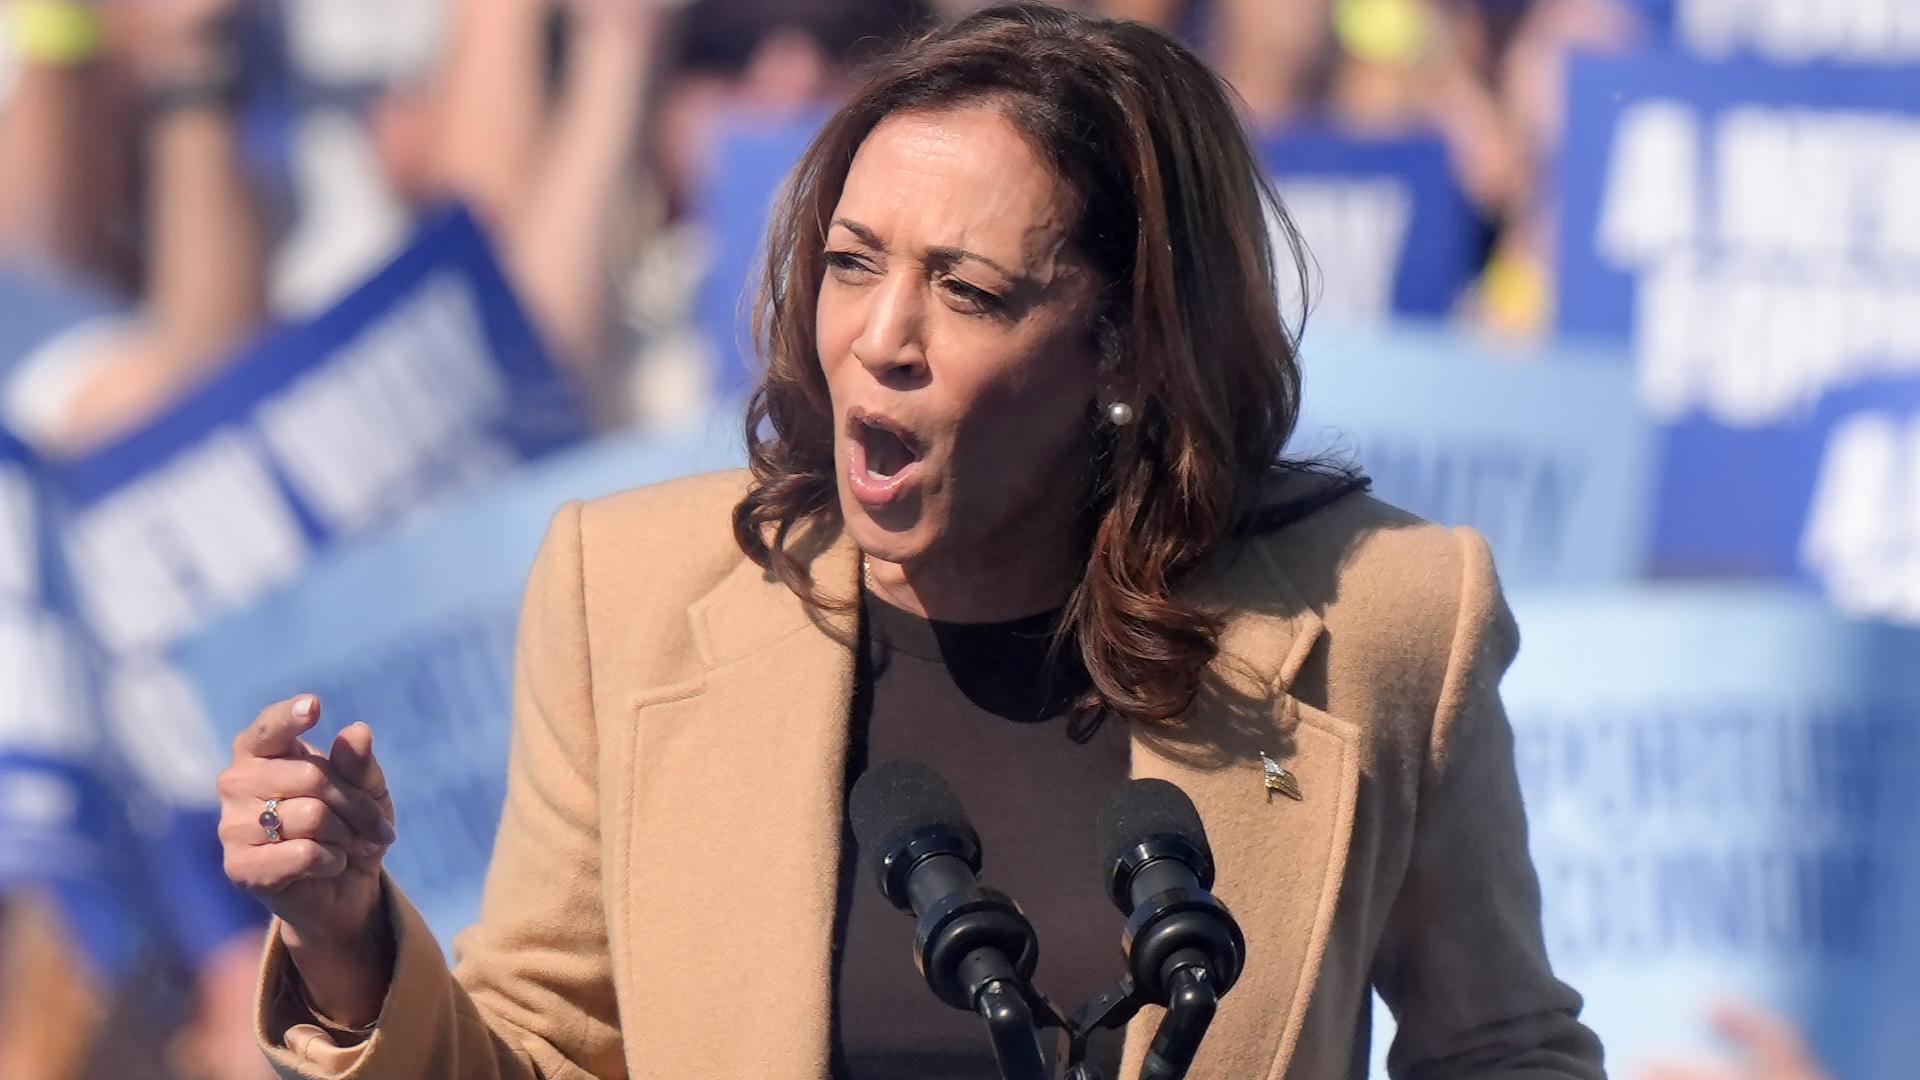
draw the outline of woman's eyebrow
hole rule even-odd
[[[927,254],[930,260],[939,260],[950,264],[956,262],[967,260],[977,261],[987,266],[1011,281],[1025,281],[1025,275],[1016,272],[980,254],[956,247],[940,246],[927,249]]]
[[[876,250],[884,252],[886,248],[873,231],[862,225],[850,219],[842,217],[833,220],[832,224],[853,233],[856,238],[866,245]]]
[[[957,247],[939,246],[928,249],[926,253],[929,260],[951,263],[966,260],[977,261],[989,267],[1011,281],[1026,281],[1026,275],[1016,272],[981,254]],[[832,224],[850,232],[862,243],[878,251],[886,252],[887,248],[873,231],[861,224],[848,218],[840,217],[833,220]]]

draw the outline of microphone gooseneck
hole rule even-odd
[[[1049,1075],[1038,1041],[1032,1004],[1037,998],[1029,984],[1038,956],[1037,934],[1017,905],[1005,894],[980,886],[977,876],[982,864],[979,840],[953,791],[935,771],[920,762],[897,760],[873,766],[854,783],[847,808],[855,838],[883,895],[896,907],[916,916],[915,963],[937,997],[951,1006],[979,1013],[987,1024],[992,1050],[1006,1080],[1043,1080]]]

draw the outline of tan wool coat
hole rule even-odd
[[[341,1047],[292,1003],[277,933],[263,963],[258,1036],[281,1077],[369,1080],[824,1080],[829,1074],[831,969],[856,614],[818,617],[738,551],[728,514],[745,487],[742,472],[672,482],[562,509],[553,522],[527,587],[516,666],[515,718],[506,802],[479,923],[458,937],[454,970],[405,896],[388,886],[397,964],[376,1032],[360,1046]],[[1432,526],[1361,495],[1216,557],[1192,577],[1188,594],[1227,613],[1219,658],[1183,725],[1132,733],[1132,774],[1175,781],[1200,808],[1219,868],[1216,890],[1246,931],[1248,967],[1222,1005],[1191,1074],[1194,1080],[1324,1080],[1365,1071],[1370,988],[1377,988],[1400,1020],[1390,1064],[1401,1077],[1601,1077],[1600,1045],[1578,1021],[1579,997],[1550,974],[1499,680],[1518,643],[1484,540],[1470,531]],[[822,591],[849,598],[857,586],[858,552],[838,534],[820,541],[811,566]],[[1123,1077],[1134,1078],[1159,1011],[1150,1007],[1128,1029]],[[1303,799],[1270,796],[1263,786],[1263,750],[1295,774]]]

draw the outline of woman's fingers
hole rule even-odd
[[[266,899],[305,879],[336,877],[353,866],[374,869],[395,835],[384,777],[372,753],[372,731],[363,724],[350,725],[335,741],[332,755],[324,757],[300,739],[317,724],[321,708],[315,695],[304,694],[267,706],[234,741],[234,759],[217,781],[223,809],[219,833],[225,853],[226,874],[236,885]],[[278,840],[271,840],[261,819],[269,801],[274,802]]]
[[[218,785],[223,802],[244,813],[250,807],[257,816],[267,799],[315,798],[325,803],[361,836],[382,843],[391,843],[395,834],[384,809],[365,791],[343,779],[323,756],[314,755],[300,758],[259,758],[240,761],[221,774]]]
[[[392,805],[384,773],[373,753],[373,731],[365,722],[357,722],[343,729],[336,738],[331,750],[330,761],[339,775],[365,792],[383,807],[391,819]]]
[[[300,735],[313,727],[320,717],[320,706],[317,696],[302,694],[268,706],[259,713],[254,721],[236,737],[234,748],[236,757],[273,758],[289,756],[301,748]]]
[[[234,740],[232,761],[217,780],[223,812],[218,830],[227,878],[287,919],[334,918],[328,913],[311,910],[315,903],[334,904],[368,893],[368,889],[324,886],[295,889],[304,881],[376,874],[387,847],[395,838],[384,778],[372,755],[371,731],[363,724],[352,725],[335,740],[333,755],[322,755],[300,738],[317,724],[321,710],[316,696],[302,694],[266,707]]]
[[[377,842],[359,835],[318,798],[300,797],[279,800],[273,811],[279,822],[278,832],[282,842],[294,839],[310,839],[351,852],[358,846],[377,846]],[[267,805],[261,802],[259,812],[251,812],[243,805],[235,805],[224,814],[218,831],[224,844],[262,845],[276,842],[269,839],[267,827],[259,820]]]
[[[242,888],[255,893],[271,895],[303,880],[336,877],[347,868],[347,856],[341,848],[310,839],[294,839],[260,846],[230,845],[225,846],[225,871],[228,878]]]

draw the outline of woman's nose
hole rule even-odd
[[[870,294],[872,298],[861,331],[853,342],[853,354],[876,379],[890,383],[923,379],[927,370],[922,330],[922,314],[919,295],[908,275],[898,275],[887,280]]]

